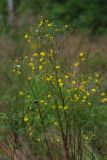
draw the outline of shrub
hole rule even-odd
[[[61,26],[57,26],[55,23],[48,19],[44,19],[40,17],[37,24],[34,24],[25,35],[25,38],[29,44],[32,48],[32,52],[31,56],[27,56],[22,57],[15,61],[13,70],[14,74],[18,75],[20,80],[24,80],[25,84],[23,88],[19,91],[19,95],[24,99],[25,104],[19,107],[12,117],[6,118],[2,114],[1,121],[4,117],[8,121],[10,118],[10,129],[19,135],[21,134],[25,134],[29,137],[29,141],[33,146],[36,151],[37,157],[45,157],[51,159],[64,159],[68,160],[72,159],[79,160],[97,158],[93,151],[90,147],[91,141],[95,136],[97,124],[98,123],[97,118],[101,106],[106,104],[107,100],[107,96],[105,92],[101,86],[101,76],[97,73],[92,73],[82,74],[81,69],[87,61],[88,57],[86,53],[81,52],[76,62],[69,61],[69,64],[64,58],[64,53],[58,49],[57,41],[57,37],[61,35],[71,28],[69,25]],[[9,129],[7,126],[6,129]]]

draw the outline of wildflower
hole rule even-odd
[[[33,72],[35,68],[34,66],[30,69],[32,69]]]
[[[46,101],[44,104],[45,105],[47,105]]]
[[[43,66],[41,64],[39,67],[39,70],[42,70],[43,68]]]
[[[26,56],[23,58],[27,59],[29,57]]]
[[[17,68],[20,68],[22,66],[19,64],[17,64]]]
[[[32,77],[30,75],[27,79],[30,81],[31,79],[32,81]]]
[[[59,85],[61,87],[63,87],[63,82],[60,82]]]
[[[28,116],[26,114],[24,117],[24,122],[27,122],[28,120]]]
[[[21,75],[21,71],[18,70],[16,73],[19,75]]]
[[[85,100],[88,98],[84,95],[83,98]]]
[[[39,28],[40,27],[43,25],[43,21],[41,20],[39,24]]]
[[[48,27],[52,27],[52,23],[50,23],[49,22]]]
[[[88,102],[88,105],[91,106],[91,102]]]
[[[88,96],[91,94],[87,91],[86,94]]]
[[[79,96],[76,94],[75,93],[74,97],[77,102],[79,100]]]
[[[97,73],[95,73],[95,77],[99,78],[97,77],[101,76]]]
[[[80,57],[83,57],[84,55],[84,53],[82,51],[80,54]]]
[[[60,69],[60,66],[56,66],[56,69]]]
[[[13,73],[17,71],[15,69],[11,70],[13,71]]]
[[[100,96],[102,96],[102,97],[106,95],[103,91],[101,94],[100,92]]]
[[[29,132],[29,136],[32,136],[32,132]]]
[[[19,91],[19,95],[22,96],[26,95],[25,94],[23,91]]]
[[[62,79],[58,79],[58,82],[61,83],[62,81]]]
[[[46,78],[47,81],[51,81],[51,78],[49,77]]]
[[[34,65],[31,61],[29,64],[29,66],[34,67]]]
[[[78,67],[80,64],[81,63],[75,63],[75,67]]]
[[[34,57],[37,57],[39,55],[36,53],[34,53]]]
[[[86,59],[84,58],[80,59],[83,61]]]
[[[51,94],[48,94],[48,98],[51,98]]]
[[[102,103],[107,102],[107,98],[103,98],[101,101]]]
[[[62,141],[58,138],[56,138],[56,141],[58,142]]]
[[[30,62],[33,62],[33,58],[30,58]]]
[[[42,140],[39,138],[36,140],[39,142]]]
[[[95,83],[99,83],[99,80],[97,79],[96,78]]]
[[[57,126],[59,124],[57,122],[53,122],[55,123],[53,124]]]
[[[69,28],[69,26],[68,25],[64,25],[65,29]]]
[[[40,100],[40,103],[44,103],[44,100]]]
[[[57,107],[60,109],[63,107],[61,105]]]
[[[39,58],[41,59],[38,61],[42,62],[43,60],[43,58]]]
[[[86,141],[87,140],[90,138],[88,136],[84,134],[83,137]]]
[[[70,77],[67,75],[64,76],[66,80],[67,79]]]
[[[24,37],[25,37],[26,40],[28,37],[28,35],[26,33]]]
[[[40,55],[44,57],[46,54],[45,52],[40,52]]]
[[[74,86],[76,83],[76,81],[74,80],[71,82]]]
[[[64,105],[64,110],[67,110],[68,108],[67,104],[65,107]]]
[[[30,98],[30,95],[27,95],[27,98]]]
[[[93,88],[90,90],[94,93],[96,93],[96,89],[94,88]]]

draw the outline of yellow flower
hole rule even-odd
[[[28,95],[27,94],[27,98],[30,98],[32,96]]]
[[[63,83],[62,79],[58,79],[59,86],[62,87],[63,87]]]
[[[102,103],[107,102],[107,98],[103,98],[101,101]]]
[[[39,55],[36,53],[34,53],[34,57],[37,57]]]
[[[74,86],[76,83],[76,81],[74,80],[71,82]]]
[[[80,64],[81,63],[75,63],[75,67],[78,67]]]
[[[85,100],[88,98],[84,95],[83,98]]]
[[[39,138],[36,140],[39,142],[42,140]]]
[[[88,105],[91,106],[91,102],[88,102]]]
[[[61,87],[63,87],[63,82],[60,82],[59,85]]]
[[[99,80],[97,79],[94,81],[97,83],[99,83]]]
[[[24,37],[25,37],[26,40],[28,37],[28,35],[26,33]]]
[[[75,93],[74,97],[77,102],[79,100],[79,96],[76,94]]]
[[[41,20],[39,24],[39,28],[40,27],[43,25],[43,21]]]
[[[27,122],[28,120],[28,116],[26,114],[24,117],[24,122]]]
[[[56,141],[58,142],[62,141],[58,138],[56,138]]]
[[[58,79],[58,82],[61,83],[62,81],[62,79]]]
[[[48,94],[48,98],[51,98],[51,94]]]
[[[42,70],[43,68],[43,66],[41,64],[39,67],[39,70]]]
[[[40,100],[40,103],[44,103],[44,100]]]
[[[21,71],[19,71],[15,72],[19,75],[21,75]]]
[[[52,25],[52,23],[50,23],[49,22],[48,27],[51,27]]]
[[[64,26],[66,29],[70,27],[68,25],[64,25]]]
[[[103,92],[99,94],[101,95],[99,96],[103,96],[107,95]]]
[[[46,54],[45,52],[40,52],[40,55],[44,57]]]
[[[67,79],[70,77],[67,75],[64,76],[66,80]]]
[[[49,77],[46,78],[47,81],[51,81],[51,78]]]
[[[86,94],[88,96],[91,94],[87,91]]]
[[[97,77],[101,76],[97,73],[95,73],[95,77],[99,78]]]
[[[68,108],[67,104],[65,107],[64,105],[64,110],[67,110]]]
[[[43,58],[40,58],[39,61],[42,62],[43,60]]]
[[[84,55],[84,53],[82,51],[80,54],[80,57],[83,57]]]
[[[32,77],[30,75],[27,79],[30,81],[31,79],[32,81]]]
[[[86,60],[84,59],[86,58],[82,58],[82,61]]]
[[[29,56],[25,56],[25,59],[29,58],[27,57]]]
[[[53,122],[55,123],[53,124],[57,126],[59,124],[57,122]]]
[[[13,73],[17,71],[15,69],[11,70],[13,71]]]
[[[95,93],[96,93],[96,89],[94,88],[92,88],[91,91]]]
[[[60,69],[60,66],[56,66],[56,69]]]
[[[35,68],[35,67],[30,68],[32,69],[33,72]]]
[[[29,135],[30,136],[32,136],[32,132],[30,130]]]
[[[29,64],[29,66],[34,67],[34,65],[31,61]]]
[[[61,105],[57,107],[60,109],[63,107]]]
[[[22,96],[26,95],[25,94],[23,91],[19,91],[19,95]]]

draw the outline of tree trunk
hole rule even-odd
[[[14,5],[13,0],[7,0],[8,4],[8,20],[9,24],[12,24],[14,19]]]

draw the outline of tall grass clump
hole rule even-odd
[[[82,74],[81,69],[87,61],[89,61],[87,54],[83,52],[80,53],[77,60],[74,61],[66,59],[63,52],[58,47],[61,42],[60,40],[67,31],[72,29],[69,25],[57,26],[52,20],[40,18],[37,23],[30,27],[29,31],[25,34],[25,38],[29,45],[32,49],[30,56],[26,55],[21,57],[15,61],[13,71],[13,76],[18,75],[19,79],[25,83],[19,91],[19,96],[24,102],[24,104],[19,106],[19,108],[13,113],[12,117],[5,116],[1,115],[1,124],[3,124],[4,120],[10,125],[5,128],[11,130],[15,140],[12,146],[13,150],[13,159],[17,150],[17,146],[19,142],[17,142],[19,136],[25,136],[26,140],[29,144],[31,150],[35,156],[35,160],[37,156],[37,158],[54,160],[63,160],[61,159],[70,160],[86,160],[100,159],[96,152],[97,151],[92,148],[91,141],[95,138],[98,121],[98,116],[100,107],[106,105],[107,101],[107,96],[104,90],[101,85],[101,75],[98,73],[88,73]],[[4,130],[3,126],[1,130]]]

